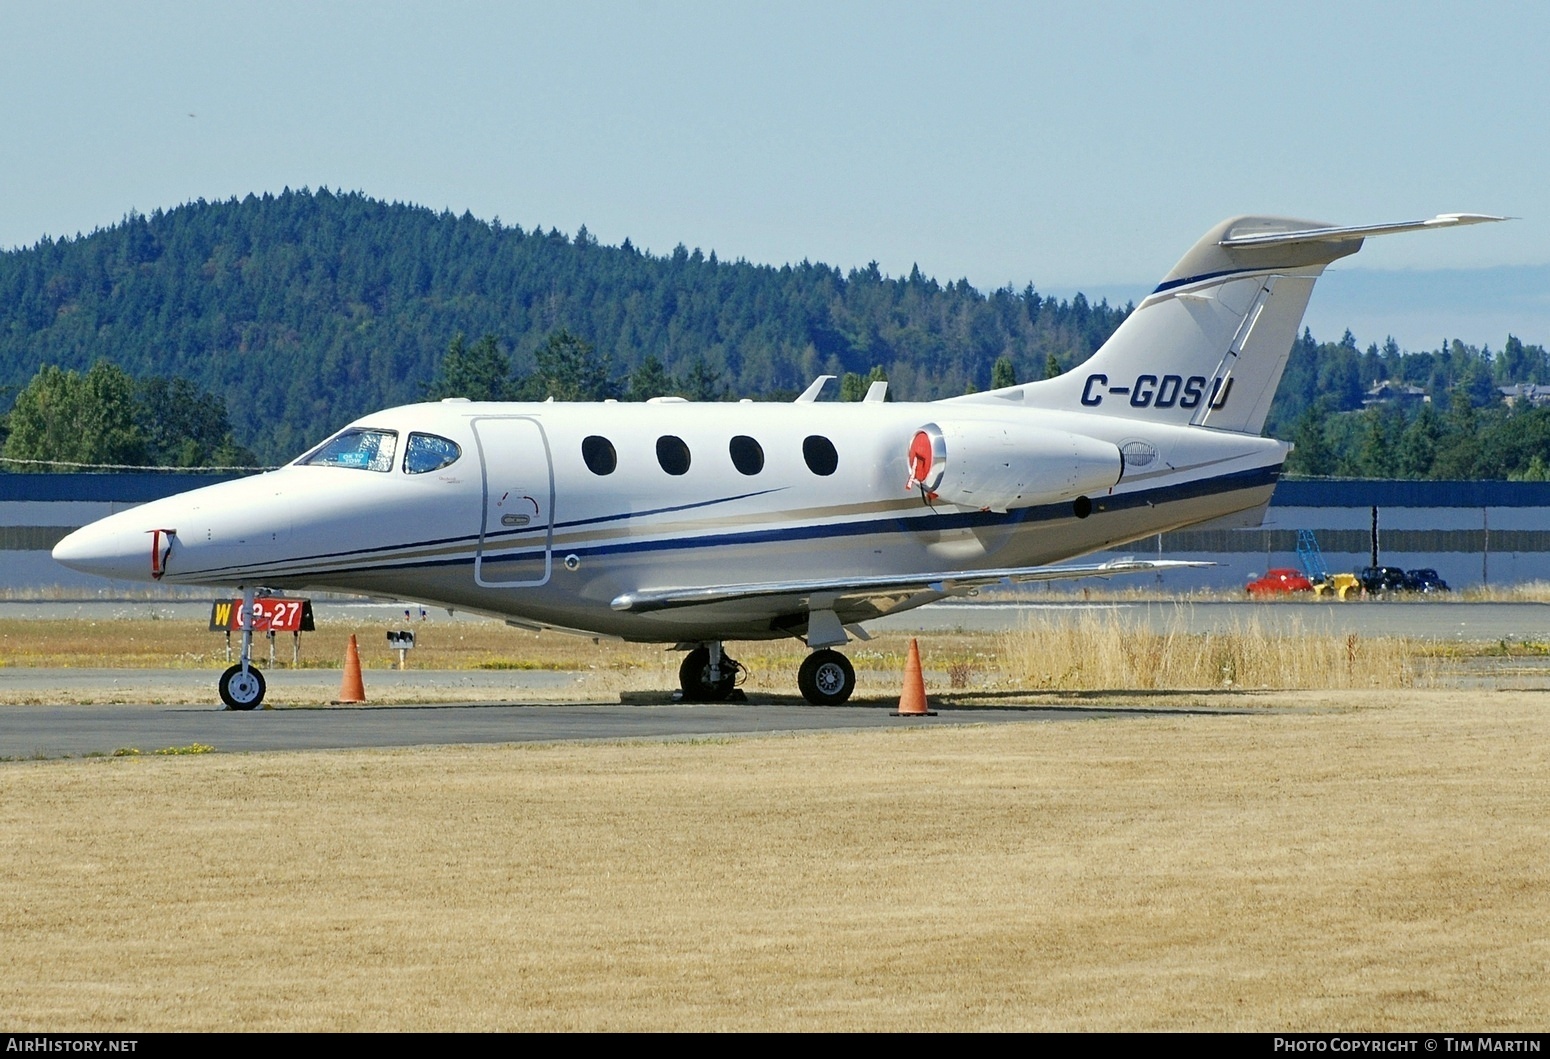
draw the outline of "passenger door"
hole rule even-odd
[[[547,437],[537,418],[521,416],[480,416],[471,421],[479,451],[482,485],[482,516],[474,564],[474,579],[481,588],[534,587],[546,584],[551,577],[555,488],[552,461]]]

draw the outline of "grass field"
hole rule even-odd
[[[1271,635],[1249,624],[1212,637],[1141,633],[1117,621],[930,638],[926,653],[935,696],[1001,702],[1103,702],[1121,717],[958,728],[644,742],[258,754],[199,753],[0,763],[0,1024],[20,1030],[968,1029],[1541,1030],[1550,996],[1550,703],[1542,692],[1434,687],[1446,651],[1410,641]],[[658,649],[449,622],[424,638],[414,662],[451,670],[546,668],[590,671],[591,690],[672,687],[678,656]],[[0,621],[0,702],[8,671],[43,665],[162,666],[181,642],[188,669],[219,669],[219,637],[169,622],[61,623]],[[852,652],[867,695],[895,694],[905,640],[883,637]],[[786,693],[800,644],[739,645],[755,676]],[[326,626],[308,643],[340,642],[349,630]]]
[[[1536,659],[1546,654],[1544,644],[1435,642],[1308,630],[1295,621],[1269,625],[1250,610],[1228,630],[1189,632],[1182,621],[1154,630],[1118,612],[1080,612],[1028,622],[1010,633],[938,632],[922,638],[928,690],[958,693],[1051,693],[1092,690],[1403,688],[1455,685],[1460,671],[1474,678],[1487,658],[1498,675],[1518,654]],[[144,618],[107,620],[0,618],[0,703],[209,702],[213,685],[130,676],[94,689],[40,690],[35,683],[6,678],[7,671],[42,668],[219,671],[229,665],[224,636],[185,622]],[[555,633],[533,634],[487,620],[416,622],[417,644],[409,659],[413,670],[511,672],[513,695],[518,697],[522,672],[541,671],[577,674],[566,688],[541,693],[567,700],[609,698],[626,693],[675,689],[681,654],[659,645],[640,645]],[[403,624],[392,619],[356,617],[319,621],[318,632],[304,634],[299,668],[316,674],[312,679],[271,681],[270,705],[314,705],[335,698],[348,638],[357,633],[370,696],[375,701],[466,701],[469,694],[454,681],[394,690],[391,684],[374,684],[372,674],[395,666],[396,654],[387,649],[384,630]],[[790,695],[805,648],[795,639],[731,645],[730,650],[748,669],[746,691]],[[858,674],[858,695],[896,696],[910,637],[883,634],[846,648]],[[254,659],[272,675],[293,669],[291,638],[282,634],[276,642],[277,667],[268,664],[268,644],[256,639]]]
[[[1419,691],[1272,694],[1253,715],[1192,714],[956,729],[622,744],[97,759],[0,765],[1,1023],[36,1030],[965,1029],[1541,1030],[1550,1000],[1550,715],[1540,694]]]
[[[1464,649],[1454,644],[1444,648],[1393,637],[1315,634],[1295,626],[1279,633],[1251,618],[1224,633],[1197,634],[1174,628],[1155,633],[1111,612],[1074,621],[1031,622],[1008,634],[936,633],[929,637],[928,665],[936,682],[952,689],[1066,690],[1116,688],[1232,688],[1403,687],[1427,684],[1440,662],[1456,658]],[[419,623],[412,667],[430,670],[546,670],[590,674],[586,693],[674,688],[680,655],[659,645],[638,645],[555,633],[533,634],[483,620]],[[223,669],[229,665],[224,637],[181,622],[148,619],[104,620],[0,618],[0,675],[6,668]],[[384,632],[393,622],[357,619],[321,621],[317,632],[305,634],[300,668],[338,670],[350,635],[357,632],[366,668],[392,668],[397,655],[386,648]],[[795,639],[731,645],[732,652],[749,668],[751,685],[787,690],[806,649]],[[885,634],[847,649],[866,690],[896,689],[909,637]],[[281,635],[275,645],[279,669],[292,668],[291,637]],[[268,669],[266,641],[255,640],[255,660]],[[0,677],[0,704],[9,700]]]

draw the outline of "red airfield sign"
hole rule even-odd
[[[290,632],[313,631],[315,627],[310,599],[282,597],[261,597],[254,600],[252,628],[257,632]],[[213,631],[242,631],[241,611],[242,600],[216,600],[212,605],[209,629]]]

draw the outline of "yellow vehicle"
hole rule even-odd
[[[1319,596],[1335,595],[1342,601],[1348,598],[1348,593],[1354,592],[1360,595],[1360,582],[1353,573],[1335,573],[1324,579],[1313,583],[1314,593]]]

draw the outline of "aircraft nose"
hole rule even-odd
[[[117,523],[111,518],[74,531],[62,539],[52,550],[54,560],[76,571],[116,579],[151,580],[152,534],[137,526],[131,527]]]

